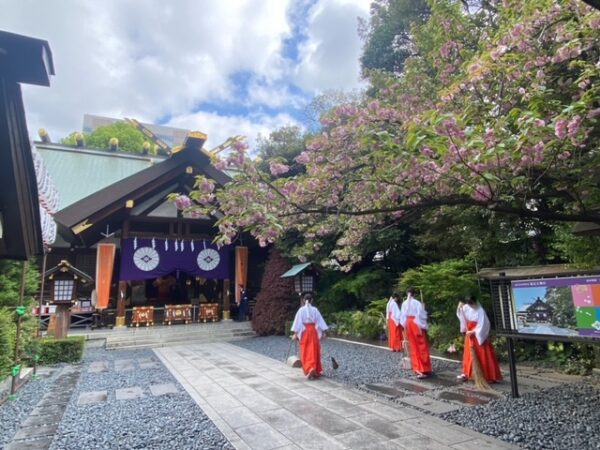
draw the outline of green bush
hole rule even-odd
[[[81,360],[83,353],[85,338],[82,336],[76,336],[72,337],[68,337],[63,339],[45,338],[41,340],[40,345],[39,364],[44,365],[60,363],[62,362],[69,363],[77,362]]]
[[[345,336],[369,339],[377,339],[386,331],[385,314],[385,306],[386,300],[377,300],[370,303],[366,311],[344,311],[330,314],[332,332],[341,336]]]
[[[464,335],[460,334],[457,324],[453,323],[445,323],[439,322],[430,324],[427,332],[430,343],[431,346],[441,352],[446,352],[451,345],[455,347],[457,352],[462,352],[464,345]]]
[[[0,308],[0,380],[10,374],[11,370],[14,348],[15,333],[16,329],[14,325],[13,313],[12,309],[6,308]]]

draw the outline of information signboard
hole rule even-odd
[[[600,276],[583,276],[577,277],[550,278],[517,280],[511,280],[513,321],[519,333],[563,336],[580,336],[600,338]]]

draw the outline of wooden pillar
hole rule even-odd
[[[126,290],[127,286],[127,281],[119,281],[118,288],[117,302],[116,325],[118,327],[122,327],[126,326],[125,313]]]
[[[61,339],[67,337],[70,324],[70,309],[72,305],[69,303],[57,303],[55,315],[56,319],[56,323],[54,331],[54,338]]]
[[[226,278],[223,282],[223,309],[222,314],[223,320],[231,320],[230,313],[230,280]]]

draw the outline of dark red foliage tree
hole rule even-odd
[[[259,335],[266,335],[283,334],[285,330],[285,323],[293,318],[295,312],[299,305],[298,295],[294,293],[293,278],[281,278],[281,275],[291,268],[291,264],[273,247],[269,253],[264,272],[261,284],[261,289],[256,297],[256,304],[253,312],[252,323],[254,331]]]

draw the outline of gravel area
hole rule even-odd
[[[228,449],[234,448],[166,369],[151,350],[146,349],[106,351],[102,348],[87,348],[80,379],[58,429],[50,450],[76,449],[80,450],[95,449]],[[80,393],[106,391],[107,395],[106,401],[78,405]],[[142,398],[116,400],[116,389],[141,387]],[[163,385],[171,382],[178,392],[155,396],[149,390],[151,385]],[[93,363],[97,366],[103,362],[107,363],[107,370],[96,372],[88,370]]]
[[[600,384],[596,378],[581,383],[562,385],[558,387],[524,395],[517,399],[507,398],[492,402],[485,406],[466,408],[443,415],[444,419],[528,449],[575,449],[579,450],[600,449]]]
[[[401,354],[388,351],[387,349],[349,343],[332,339],[324,339],[322,347],[322,359],[325,376],[334,380],[348,385],[357,386],[376,383],[384,383],[401,378],[416,378],[415,374],[411,371],[399,369]],[[290,339],[282,336],[269,336],[252,338],[231,342],[231,343],[281,361],[285,361],[287,352],[290,347]],[[446,370],[458,370],[459,363],[432,359],[432,364],[434,372]],[[332,368],[331,357],[335,358],[339,365],[337,371]],[[298,354],[298,346],[295,342],[290,354]]]
[[[30,413],[41,399],[46,391],[51,387],[60,371],[60,366],[53,368],[44,368],[40,369],[40,378],[30,381],[18,391],[16,400],[8,400],[0,406],[0,450],[10,441],[19,428],[20,423],[27,418]]]

